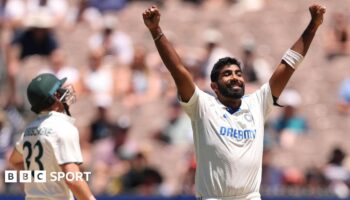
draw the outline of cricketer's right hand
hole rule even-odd
[[[155,29],[159,27],[160,15],[160,13],[157,7],[153,5],[154,6],[152,6],[144,11],[143,14],[143,19],[145,24],[150,30]]]

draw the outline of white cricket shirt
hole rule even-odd
[[[259,191],[261,180],[264,126],[264,119],[273,105],[273,100],[269,84],[264,84],[261,88],[252,94],[243,97],[239,110],[231,114],[227,111],[227,107],[222,104],[218,99],[202,91],[197,87],[189,102],[180,102],[184,109],[191,119],[195,146],[197,165],[195,182],[196,186],[196,195],[198,199],[215,200],[260,199],[260,195]]]
[[[74,200],[72,193],[63,179],[60,181],[51,181],[50,172],[62,172],[60,165],[67,163],[82,163],[82,156],[79,141],[79,134],[77,129],[74,125],[74,119],[62,113],[51,111],[51,112],[41,114],[31,123],[27,126],[19,141],[16,143],[16,149],[23,155],[25,170],[45,170],[47,182],[43,183],[25,183],[26,200],[36,199],[61,200]]]

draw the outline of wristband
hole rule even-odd
[[[284,55],[283,54],[282,60],[286,62],[288,65],[289,66],[295,70],[297,69],[298,65],[302,62],[303,58],[303,56],[299,53],[293,50],[289,49],[288,49]]]
[[[158,36],[157,34],[157,37],[154,38],[154,41],[156,41],[160,39],[163,35],[164,35],[161,31]]]

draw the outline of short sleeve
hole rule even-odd
[[[260,105],[264,118],[267,117],[273,106],[273,98],[270,86],[267,82],[266,84],[262,85],[252,96],[256,98],[258,104]]]
[[[188,102],[182,102],[180,98],[180,103],[182,107],[186,113],[190,118],[193,121],[195,121],[205,115],[207,109],[205,108],[208,106],[206,106],[210,100],[210,98],[214,98],[212,96],[208,94],[201,90],[196,86],[194,93]]]
[[[65,129],[65,133],[59,134],[58,135],[58,143],[57,148],[55,151],[56,158],[58,162],[59,166],[60,165],[67,163],[75,163],[80,164],[83,162],[79,141],[79,135],[78,130],[74,127],[73,126],[68,129],[69,130]]]
[[[183,102],[180,98],[180,103],[185,112],[191,119],[191,120],[195,120],[199,117],[200,103],[200,97],[202,92],[196,85],[195,90],[192,96],[188,102]]]
[[[199,93],[199,89],[196,85],[195,90],[192,96],[188,102],[183,102],[179,96],[180,103],[187,115],[192,119],[196,117],[197,116],[196,113],[198,113],[198,105]]]

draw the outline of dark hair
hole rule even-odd
[[[341,148],[337,147],[333,149],[331,154],[330,159],[328,163],[338,165],[342,165],[342,163],[344,159],[346,156],[346,154]]]
[[[226,57],[219,59],[214,65],[210,75],[211,81],[212,82],[217,82],[219,77],[219,74],[221,70],[224,66],[231,65],[237,65],[241,70],[241,62],[236,59],[236,58],[229,57]]]

